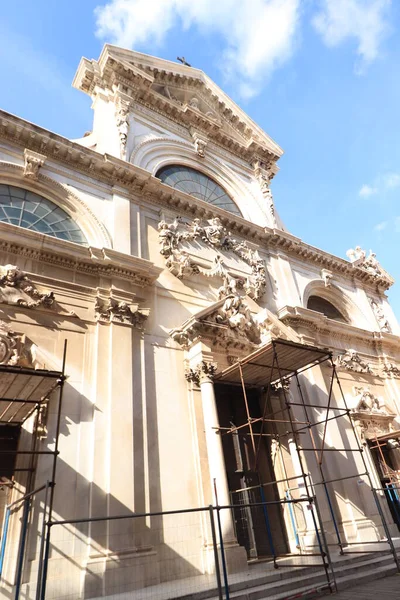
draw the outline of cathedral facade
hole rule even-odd
[[[384,293],[394,282],[373,254],[355,246],[344,260],[311,246],[287,231],[276,210],[270,186],[283,150],[200,70],[107,45],[98,60],[82,59],[72,85],[93,98],[93,130],[79,140],[70,140],[4,112],[0,112],[0,369],[0,450],[3,456],[0,513],[7,531],[0,587],[1,597],[10,598],[18,585],[25,598],[35,598],[41,552],[50,495],[52,520],[69,522],[52,527],[47,559],[46,598],[96,598],[214,571],[212,547],[202,513],[179,522],[187,538],[178,540],[159,514],[181,509],[258,502],[248,491],[264,487],[269,503],[302,495],[302,486],[315,485],[322,522],[329,544],[376,541],[398,532],[397,505],[389,502],[384,486],[396,485],[400,461],[397,438],[400,433],[400,328]],[[220,515],[228,572],[241,572],[250,561],[267,555],[306,552],[316,543],[309,512],[270,507],[273,544],[251,526],[230,510]],[[265,361],[242,379],[227,376],[248,356],[258,357],[277,340],[295,350],[319,347],[327,360],[288,380],[281,373],[264,380]],[[143,514],[141,522],[107,520],[108,516]],[[281,405],[294,404],[291,419],[276,416]],[[25,523],[19,499],[40,488],[29,500]],[[306,426],[302,434],[289,431],[294,423]],[[373,496],[380,495],[384,524]],[[311,408],[305,419],[301,401]],[[18,564],[23,537],[24,560]],[[330,380],[332,368],[341,382]],[[80,519],[100,519],[82,525]],[[340,409],[339,392],[346,404]]]

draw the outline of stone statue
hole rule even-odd
[[[373,298],[369,298],[369,301],[377,321],[380,329],[382,332],[391,333],[392,331],[389,322],[385,316],[382,308]]]
[[[359,246],[356,246],[355,249],[350,248],[346,253],[347,257],[349,258],[350,262],[354,262],[359,260],[363,261],[365,259],[366,255],[365,251]]]

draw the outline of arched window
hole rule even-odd
[[[307,304],[307,308],[309,309],[323,314],[330,319],[342,322],[347,322],[347,320],[335,306],[325,299],[319,296],[311,295],[308,300]]]
[[[80,244],[87,244],[87,240],[78,226],[73,220],[65,211],[49,200],[33,192],[11,185],[0,184],[0,221],[5,222],[61,239],[66,240]]]
[[[239,209],[221,186],[203,173],[187,166],[175,165],[171,165],[161,169],[156,176],[164,183],[170,186],[213,205],[228,211],[236,215],[241,216]]]

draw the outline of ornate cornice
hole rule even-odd
[[[384,278],[377,278],[366,270],[359,267],[355,264],[308,245],[298,238],[281,230],[261,227],[232,214],[170,187],[151,175],[146,171],[125,161],[106,154],[102,155],[96,152],[7,113],[0,110],[0,138],[14,143],[23,148],[28,147],[33,150],[47,154],[47,163],[51,160],[65,165],[96,180],[123,187],[137,198],[157,206],[165,207],[173,211],[189,217],[210,218],[219,217],[222,223],[234,233],[256,243],[265,248],[279,250],[300,260],[318,265],[346,278],[354,279],[361,283],[371,286],[379,291],[383,291],[389,288],[392,282]]]
[[[24,229],[23,239],[21,239],[20,229],[16,226],[0,222],[0,251],[31,259],[43,263],[59,266],[70,270],[103,277],[116,277],[128,280],[140,287],[146,287],[152,284],[163,270],[150,261],[121,253],[109,248],[86,247],[71,243],[33,231]]]
[[[325,336],[330,340],[337,340],[334,344],[335,348],[356,347],[360,344],[369,347],[375,351],[375,360],[379,357],[383,360],[383,356],[386,352],[388,355],[397,353],[399,348],[399,336],[383,332],[373,332],[362,329],[349,324],[332,320],[321,314],[315,314],[314,311],[300,307],[294,307],[286,306],[278,311],[278,317],[285,324],[291,326],[296,332],[300,327],[309,331],[312,337],[321,336]],[[383,370],[377,376],[382,376]]]

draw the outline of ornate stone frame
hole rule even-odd
[[[17,186],[31,191],[49,199],[68,213],[81,229],[87,239],[88,245],[92,245],[97,247],[112,248],[112,240],[106,228],[80,197],[68,188],[67,184],[63,185],[50,177],[39,172],[36,179],[28,178],[24,176],[24,167],[12,163],[0,161],[0,183]]]

